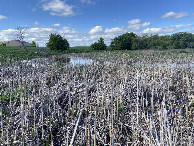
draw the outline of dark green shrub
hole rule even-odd
[[[92,49],[97,50],[106,50],[106,44],[104,43],[104,39],[101,37],[98,41],[98,42],[93,43],[91,46]]]
[[[47,43],[46,44],[47,47],[52,50],[66,50],[69,48],[69,44],[68,41],[58,34],[53,34],[51,33],[49,37],[49,42]]]

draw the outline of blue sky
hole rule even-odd
[[[149,34],[155,34],[164,35],[184,31],[194,33],[194,0],[1,0],[0,11],[0,41],[6,41],[14,39],[17,33],[16,28],[18,26],[27,26],[28,30],[26,32],[25,40],[29,42],[33,41],[37,42],[40,46],[44,46],[48,39],[50,33],[57,33],[62,35],[69,41],[71,46],[90,45],[101,37],[103,37],[108,45],[114,37],[127,32],[134,32],[138,35]]]

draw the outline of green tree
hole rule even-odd
[[[110,45],[113,49],[124,50],[131,50],[132,48],[132,44],[133,42],[136,38],[137,37],[136,34],[135,35],[132,31],[131,33],[126,33],[117,37],[115,37],[115,38],[111,40],[111,45]]]
[[[6,42],[4,41],[2,42],[0,42],[0,46],[6,46]]]
[[[91,46],[92,49],[97,50],[106,50],[106,44],[104,43],[104,39],[101,37],[98,41],[98,42],[93,43]]]
[[[192,48],[193,46],[194,39],[194,35],[192,33],[184,32],[180,32],[178,33],[172,34],[170,38],[170,43],[173,48],[178,49],[178,48],[181,49],[188,48]]]
[[[32,43],[32,47],[36,47],[36,45],[35,41],[32,41],[31,45]]]
[[[52,50],[65,50],[69,49],[69,45],[68,41],[61,36],[62,35],[56,34],[51,33],[49,37],[49,42],[47,43],[46,44],[47,47]]]
[[[175,49],[181,49],[181,45],[180,41],[176,40],[175,42],[174,40],[173,47]]]

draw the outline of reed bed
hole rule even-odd
[[[89,65],[81,65],[73,66],[68,63],[68,55],[46,59],[36,59],[33,61],[13,62],[6,66],[0,67],[0,141],[1,145],[69,145],[117,145],[121,146],[128,145],[193,145],[194,121],[194,66],[192,66],[194,59],[192,55],[182,56],[180,54],[175,57],[159,55],[155,56],[148,52],[131,59],[128,53],[120,53],[116,54],[109,52],[93,56],[93,63]],[[86,57],[86,54],[79,54],[79,57]]]

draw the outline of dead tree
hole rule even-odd
[[[20,41],[21,45],[20,43],[20,48],[26,50],[24,51],[28,52],[28,50],[24,43],[24,38],[26,34],[27,28],[26,26],[17,26],[16,31],[17,29],[16,39],[14,39]]]

